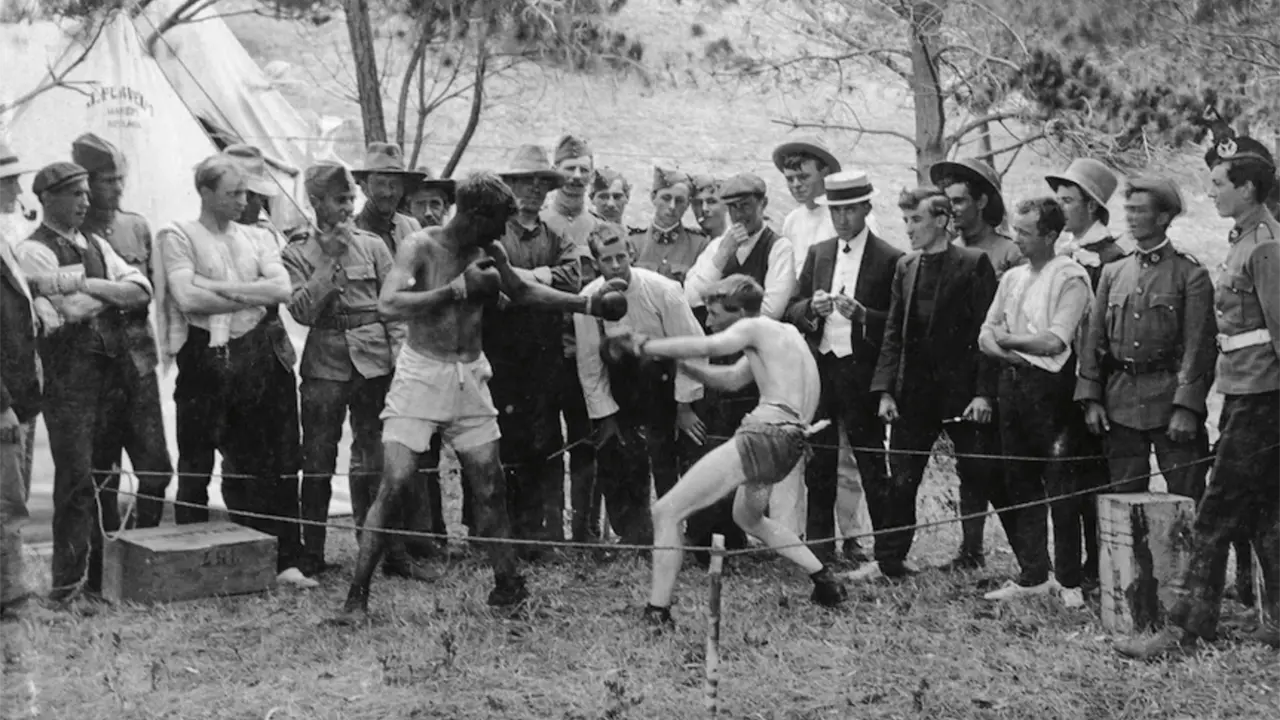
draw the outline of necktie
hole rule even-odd
[[[846,241],[843,245],[842,253],[846,253],[846,254],[851,252],[851,243]]]

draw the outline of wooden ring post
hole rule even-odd
[[[704,690],[704,704],[712,717],[717,716],[719,708],[718,697],[720,654],[721,599],[722,581],[722,572],[725,548],[725,537],[715,533],[712,537],[712,548],[709,572],[710,580],[710,589],[709,606],[710,614],[706,645],[704,669],[705,673]]]

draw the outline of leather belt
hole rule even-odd
[[[377,310],[367,310],[365,311],[356,311],[328,314],[319,318],[313,323],[313,327],[320,329],[345,331],[381,322],[381,318]]]
[[[1221,333],[1216,336],[1218,346],[1221,352],[1227,353],[1248,347],[1266,344],[1271,340],[1269,332],[1264,327],[1233,335]]]
[[[1122,372],[1133,376],[1163,372],[1177,372],[1180,366],[1178,359],[1172,356],[1146,360],[1122,359],[1108,353],[1102,353],[1101,358],[1101,364],[1104,372]]]

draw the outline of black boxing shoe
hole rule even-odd
[[[510,608],[518,608],[528,600],[529,594],[523,577],[516,574],[495,577],[495,584],[488,597],[488,605],[493,607]]]
[[[824,607],[838,607],[848,599],[848,593],[846,587],[832,574],[828,568],[824,568],[810,576],[814,583],[814,587],[811,597],[811,601]]]

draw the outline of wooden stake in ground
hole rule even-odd
[[[712,538],[712,549],[709,572],[710,578],[710,588],[709,607],[710,613],[705,656],[704,704],[712,717],[717,716],[719,708],[718,695],[720,655],[719,651],[721,610],[722,571],[725,548],[724,535],[714,534]]]

